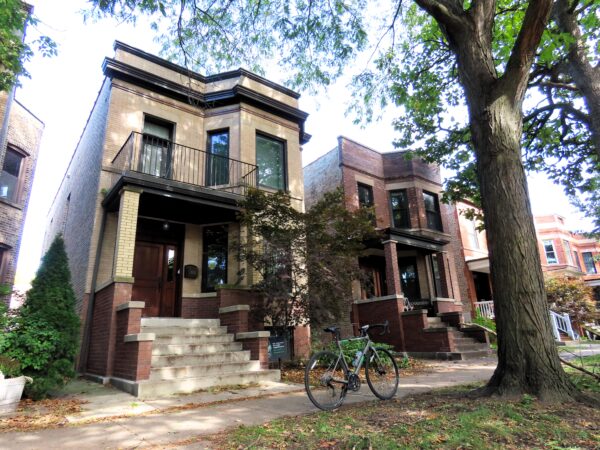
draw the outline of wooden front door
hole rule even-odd
[[[177,294],[178,256],[178,249],[176,245],[137,241],[135,251],[133,272],[134,282],[132,294],[132,301],[145,301],[145,307],[142,313],[143,317],[175,317],[175,303]]]

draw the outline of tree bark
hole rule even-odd
[[[566,376],[561,366],[551,330],[535,230],[530,206],[525,173],[521,160],[522,104],[532,63],[552,6],[551,0],[531,0],[528,7],[520,30],[502,76],[498,76],[492,54],[492,33],[496,6],[494,2],[478,1],[469,9],[463,12],[462,2],[447,0],[414,0],[438,22],[456,56],[460,82],[465,92],[475,154],[487,235],[498,339],[498,366],[493,376],[481,393],[489,395],[496,394],[507,397],[532,394],[544,401],[563,401],[578,398],[578,392]]]
[[[589,115],[590,129],[592,136],[592,140],[596,154],[598,163],[600,164],[600,65],[593,67],[587,56],[586,45],[583,39],[582,34],[577,22],[577,18],[575,14],[572,10],[568,0],[556,0],[553,13],[556,22],[561,32],[569,34],[574,39],[569,48],[567,55],[567,60],[570,74],[575,84],[582,94]]]

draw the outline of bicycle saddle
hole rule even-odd
[[[338,332],[339,328],[340,327],[332,326],[324,329],[325,332],[334,333],[334,334]]]

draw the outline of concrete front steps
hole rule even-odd
[[[489,345],[485,343],[482,343],[473,338],[467,336],[456,328],[449,326],[438,317],[427,317],[428,327],[423,331],[430,332],[449,332],[453,337],[453,341],[455,345],[455,351],[451,352],[435,352],[435,359],[452,360],[466,360],[489,356],[491,352]]]
[[[141,332],[155,334],[152,350],[150,378],[137,383],[137,397],[146,398],[188,393],[217,386],[280,381],[280,370],[261,370],[259,361],[250,360],[250,351],[242,350],[242,344],[234,341],[234,335],[227,333],[226,327],[222,327],[217,319],[142,318]]]

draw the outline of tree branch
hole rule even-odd
[[[507,95],[520,104],[526,91],[529,74],[535,55],[536,50],[540,42],[542,34],[548,22],[552,8],[552,0],[532,0],[528,5],[523,22],[509,58],[505,72],[501,78],[502,87],[508,90]]]
[[[577,110],[571,103],[554,103],[537,108],[525,117],[524,117],[523,121],[526,122],[541,114],[545,112],[559,110],[567,112],[582,122],[589,124],[590,122],[590,117],[586,114],[581,111]]]

